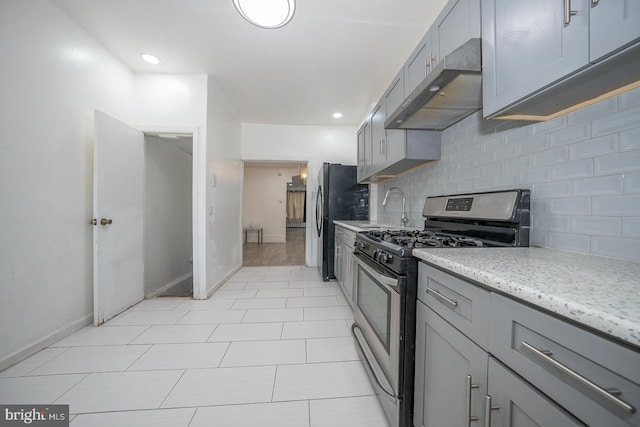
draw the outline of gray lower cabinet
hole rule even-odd
[[[354,302],[354,275],[355,269],[354,264],[355,262],[352,256],[355,244],[355,232],[336,224],[335,229],[335,242],[334,265],[334,270],[337,281],[349,303],[353,306]]]
[[[416,427],[480,426],[499,427],[541,426],[546,427],[571,426],[598,426],[617,427],[640,426],[640,352],[603,337],[583,328],[421,262],[419,266],[418,285],[414,422]]]
[[[484,397],[487,392],[487,353],[467,337],[461,333],[419,300],[417,306],[414,423],[414,427],[449,427],[468,426],[472,419],[477,419],[477,426],[484,426]]]
[[[490,420],[481,426],[491,427],[584,427],[585,425],[549,399],[494,358],[490,356],[488,371],[488,395],[490,399],[485,398],[489,406],[486,416]]]

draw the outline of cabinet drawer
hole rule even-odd
[[[640,422],[637,412],[640,407],[640,353],[547,314],[497,294],[491,294],[491,313],[490,352],[547,395],[587,424],[594,426],[639,426]]]
[[[489,325],[490,292],[477,286],[428,265],[420,261],[418,279],[418,298],[440,315],[446,320],[480,346],[486,349],[488,345]]]
[[[342,232],[342,239],[345,244],[350,248],[353,249],[355,245],[355,243],[356,233],[352,231],[347,229],[343,229]]]

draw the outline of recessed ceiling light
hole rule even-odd
[[[142,59],[148,63],[155,65],[159,64],[160,63],[160,59],[157,57],[151,54],[146,53],[142,53],[141,55]]]
[[[342,113],[337,112],[333,114],[333,118],[340,119],[338,118],[342,118],[343,114],[342,116]]]
[[[272,29],[279,28],[287,24],[293,17],[295,10],[295,0],[233,0],[235,7],[246,20],[255,25],[262,28]]]

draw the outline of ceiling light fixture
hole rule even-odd
[[[342,113],[337,112],[333,114],[333,118],[338,119],[343,117]]]
[[[269,29],[279,28],[287,24],[293,17],[295,10],[295,0],[233,0],[234,5],[239,12],[246,20],[255,25],[262,28]]]
[[[159,64],[160,63],[160,59],[157,57],[151,54],[146,53],[142,53],[141,55],[142,59],[148,63],[155,65]]]

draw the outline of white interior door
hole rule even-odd
[[[100,325],[133,305],[144,299],[143,266],[143,202],[144,168],[144,137],[143,133],[99,111],[95,111],[94,148],[94,255],[94,325]]]

